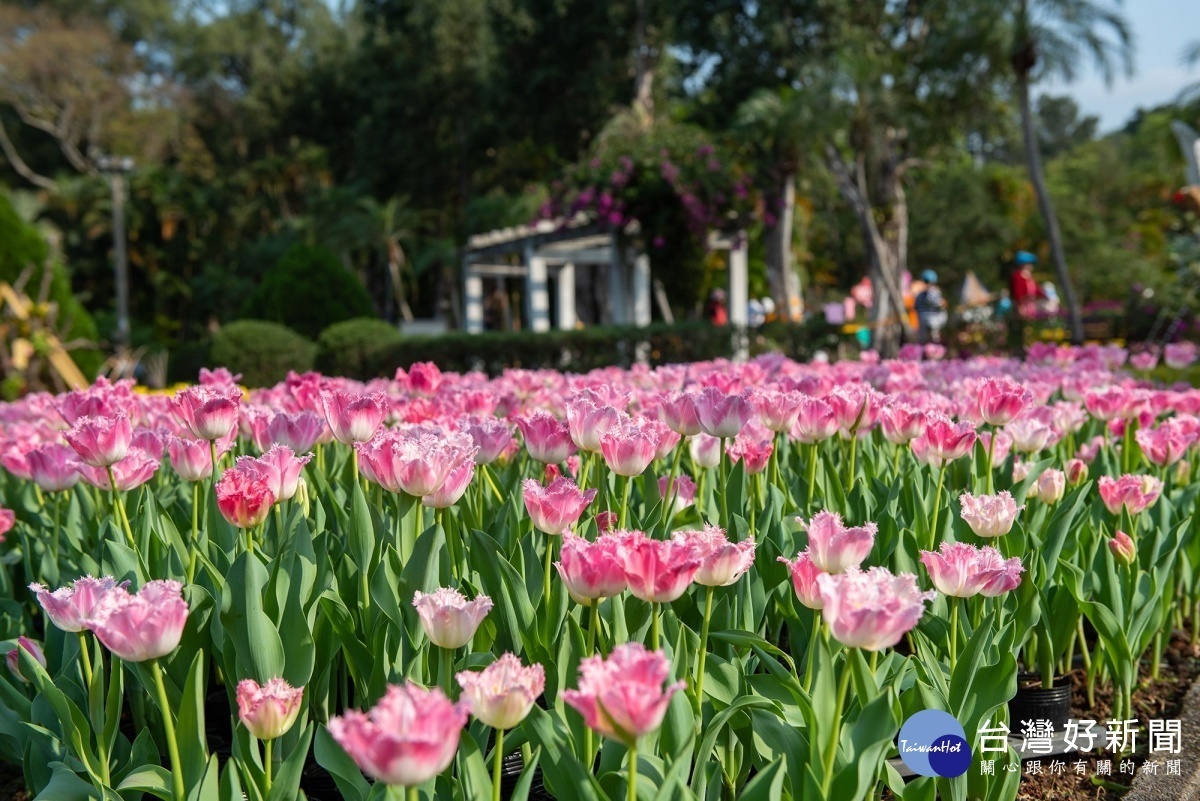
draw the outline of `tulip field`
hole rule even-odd
[[[981,731],[1020,726],[1007,709],[1020,684],[1054,688],[1082,669],[1090,705],[1102,694],[1116,719],[1138,718],[1132,697],[1144,675],[1157,676],[1172,632],[1200,635],[1200,537],[1194,517],[1200,390],[1151,384],[1126,371],[1124,348],[1036,346],[1023,358],[945,359],[939,349],[906,348],[901,359],[800,364],[780,356],[587,373],[511,370],[498,377],[445,373],[426,363],[365,384],[309,372],[268,388],[243,388],[227,370],[203,371],[196,385],[154,394],[120,382],[0,404],[0,632],[9,667],[0,670],[0,760],[19,770],[30,798],[55,800],[495,799],[1016,799],[1021,777],[1016,749],[982,754]],[[948,712],[965,731],[970,767],[937,775],[908,776],[896,759],[901,725],[922,709]],[[1195,346],[1168,346],[1165,361],[1180,369],[1196,360]]]

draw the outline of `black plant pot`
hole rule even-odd
[[[1013,732],[1020,731],[1022,721],[1049,720],[1056,730],[1061,730],[1070,719],[1072,687],[1068,677],[1056,677],[1054,686],[1048,689],[1041,687],[1040,676],[1034,674],[1018,674],[1018,692],[1008,703],[1010,726]],[[1027,682],[1037,682],[1031,686],[1021,686]]]
[[[227,693],[223,686],[217,685],[208,690],[205,700],[205,735],[210,753],[217,755],[222,760],[228,759],[231,755],[233,735],[231,724],[231,710]]]
[[[505,756],[501,769],[501,798],[507,799],[511,798],[524,768],[523,754],[518,750]],[[542,771],[539,766],[534,773],[528,797],[531,801],[554,801],[555,797],[544,788]]]
[[[343,797],[337,788],[336,784],[330,774],[317,764],[311,753],[303,769],[300,786],[309,801],[343,801]]]

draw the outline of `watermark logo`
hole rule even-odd
[[[919,776],[952,778],[960,776],[967,772],[972,762],[972,751],[962,726],[952,715],[940,710],[923,710],[912,715],[902,726],[897,741],[900,756],[905,765]]]

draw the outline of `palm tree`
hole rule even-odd
[[[737,115],[737,124],[752,134],[748,139],[759,144],[775,175],[776,189],[780,204],[777,220],[767,231],[766,257],[770,287],[779,313],[789,320],[798,319],[802,311],[799,281],[793,266],[792,240],[795,216],[795,189],[796,177],[804,156],[812,147],[815,122],[812,101],[801,92],[785,86],[778,91],[761,90],[740,106]]]
[[[1077,77],[1082,64],[1089,58],[1107,83],[1111,83],[1119,65],[1127,75],[1132,72],[1133,38],[1129,25],[1118,9],[1122,0],[1010,0],[1007,9],[1010,37],[1007,56],[1014,75],[1029,174],[1045,224],[1055,270],[1069,316],[1072,339],[1078,343],[1084,338],[1079,300],[1070,278],[1058,223],[1046,185],[1030,97],[1030,85],[1042,78],[1053,76],[1071,82]]]

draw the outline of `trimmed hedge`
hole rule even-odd
[[[322,373],[363,380],[381,375],[378,371],[384,369],[382,354],[400,345],[405,338],[395,326],[376,318],[356,318],[329,326],[318,336],[315,366]]]
[[[370,316],[373,312],[371,300],[358,278],[343,267],[336,257],[327,249],[298,243],[291,246],[278,261],[267,270],[259,284],[243,303],[241,317],[281,323],[307,337],[314,338],[332,324],[350,319]]]
[[[242,383],[251,387],[271,386],[283,380],[289,371],[304,372],[312,369],[317,346],[285,326],[270,322],[254,320],[239,320],[221,327],[214,335],[208,361],[211,366],[225,366],[233,372],[243,374]]]

